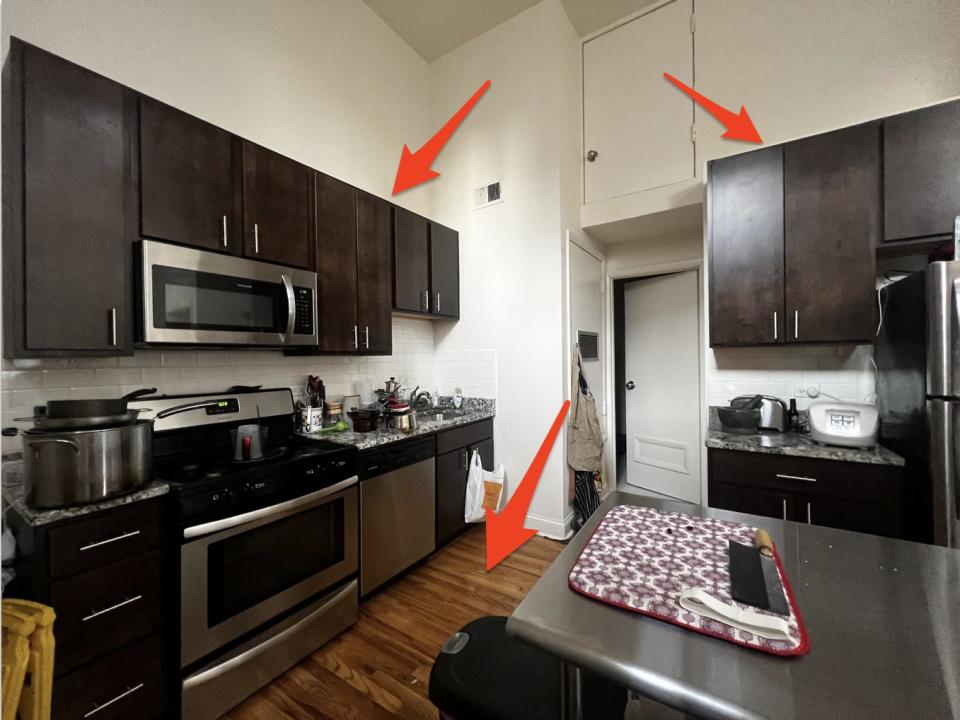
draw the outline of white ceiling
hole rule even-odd
[[[541,0],[363,0],[367,5],[429,63],[538,3]],[[562,0],[568,16],[579,35],[585,36],[658,0]]]

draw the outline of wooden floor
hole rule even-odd
[[[536,536],[488,574],[484,568],[484,527],[477,525],[412,572],[361,606],[358,623],[231,711],[223,720],[377,720],[391,718],[437,720],[438,713],[427,697],[429,674],[434,660],[447,637],[471,620],[484,615],[509,615],[563,548],[562,544]]]

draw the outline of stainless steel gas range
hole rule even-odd
[[[194,720],[215,719],[356,621],[358,600],[358,497],[355,448],[298,438],[293,429],[293,400],[289,389],[204,395],[154,398],[130,407],[150,407],[142,415],[149,418],[169,406],[196,402],[195,411],[156,421],[154,439],[156,476],[170,483],[177,503],[180,550],[180,664],[182,679],[182,717]],[[251,445],[241,436],[256,433],[262,442]]]

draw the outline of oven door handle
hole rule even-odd
[[[342,600],[347,594],[357,592],[357,585],[355,580],[347,584],[321,606],[299,621],[263,642],[215,666],[183,679],[182,689],[187,690],[202,685],[227,673],[234,668],[246,663],[295,634],[305,625],[310,622],[318,615],[322,614]]]
[[[239,526],[260,519],[288,514],[292,511],[315,502],[320,499],[333,495],[354,485],[358,482],[358,476],[353,476],[331,486],[315,492],[270,506],[227,518],[197,525],[188,527],[183,530],[183,539],[191,539]]]
[[[281,281],[284,287],[286,296],[288,313],[287,317],[286,332],[284,338],[284,342],[288,343],[292,341],[294,331],[296,316],[296,306],[295,295],[291,277],[286,274],[281,274]]]

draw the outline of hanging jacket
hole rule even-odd
[[[580,352],[578,347],[574,353],[572,365],[570,420],[567,435],[567,463],[574,471],[587,471],[600,472],[602,465],[603,439],[594,396],[590,392],[582,372]]]

